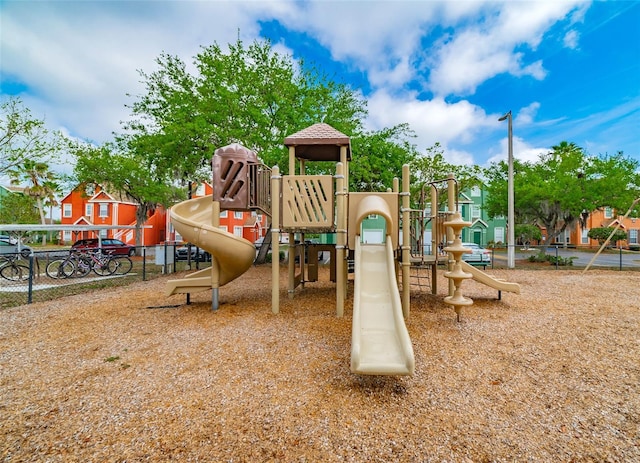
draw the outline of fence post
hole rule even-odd
[[[623,245],[619,244],[619,270],[622,271],[623,269],[623,259],[622,246]]]
[[[35,276],[34,267],[34,255],[32,251],[29,257],[29,271],[28,294],[28,298],[27,303],[30,304],[32,303],[33,295],[33,281]]]
[[[165,274],[165,276],[168,272],[167,257],[167,243],[165,240],[163,248],[164,255],[163,264],[163,274]]]
[[[559,256],[558,251],[558,247],[556,244],[555,249],[555,255],[556,259],[555,260],[555,265],[557,271],[559,266],[558,260]]]
[[[142,266],[142,280],[145,281],[146,281],[146,246],[143,246],[142,251],[142,259],[143,257]]]

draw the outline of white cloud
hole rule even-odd
[[[575,8],[576,2],[510,2],[506,3],[494,3],[494,11],[486,11],[483,19],[470,25],[463,25],[457,28],[453,37],[449,40],[436,44],[430,66],[432,70],[429,80],[431,89],[438,95],[461,94],[473,94],[478,85],[499,74],[510,73],[516,76],[530,76],[536,79],[543,79],[546,73],[540,60],[527,64],[523,53],[515,51],[524,44],[533,51],[538,46],[545,32],[556,22],[562,19]]]
[[[579,33],[575,30],[570,30],[565,34],[563,42],[565,47],[572,49],[576,49],[578,46],[579,37]]]
[[[111,138],[111,132],[120,130],[120,121],[126,119],[130,112],[124,106],[133,102],[125,94],[137,94],[142,91],[138,69],[148,72],[155,70],[154,59],[164,52],[181,57],[189,65],[201,47],[217,42],[221,45],[236,41],[240,32],[242,39],[252,40],[259,33],[255,15],[266,18],[275,12],[283,15],[287,4],[280,2],[257,3],[251,8],[252,14],[247,14],[248,4],[243,2],[188,2],[188,8],[184,8],[185,3],[169,2],[140,3],[132,2],[82,2],[73,4],[61,2],[10,2],[3,5],[2,16],[2,71],[5,76],[14,76],[29,88],[34,109],[54,115],[54,128],[68,128],[71,134],[102,142]]]
[[[541,148],[532,146],[520,137],[514,136],[512,141],[513,143],[513,158],[523,162],[536,162],[539,158],[540,155],[545,154],[549,152],[549,148]],[[506,161],[508,160],[508,138],[506,137],[500,140],[500,153],[489,158],[486,163],[486,166],[493,162]]]
[[[513,118],[517,121],[518,124],[530,124],[533,122],[536,115],[540,107],[540,102],[533,102],[525,107],[521,108],[517,115]]]
[[[438,142],[445,147],[453,142],[460,144],[468,144],[474,142],[484,130],[495,128],[497,119],[495,115],[488,116],[482,108],[473,105],[467,101],[462,101],[450,104],[439,98],[426,101],[420,101],[412,94],[408,93],[402,96],[392,95],[381,89],[368,98],[369,117],[367,123],[370,129],[375,130],[395,125],[401,122],[407,122],[416,133],[415,143],[419,150],[424,150]],[[471,157],[467,152],[444,150],[449,161],[454,163],[469,162]]]

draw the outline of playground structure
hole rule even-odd
[[[394,180],[393,188],[385,192],[349,192],[350,138],[326,124],[318,123],[284,139],[289,151],[288,175],[281,175],[277,166],[270,169],[259,163],[255,153],[237,143],[218,149],[212,159],[214,196],[189,200],[174,206],[170,213],[174,228],[188,241],[208,251],[212,257],[212,268],[195,272],[182,279],[168,281],[167,294],[188,293],[212,289],[212,309],[219,306],[219,288],[241,275],[250,268],[256,256],[255,245],[244,239],[219,229],[220,210],[259,210],[271,216],[271,227],[262,245],[272,247],[272,313],[279,313],[280,249],[282,236],[288,237],[287,294],[292,299],[297,289],[318,279],[319,253],[330,251],[330,279],[336,283],[336,316],[343,317],[348,285],[349,261],[353,261],[354,283],[351,362],[351,372],[368,375],[413,375],[415,364],[413,350],[405,322],[410,316],[410,273],[412,265],[432,268],[431,288],[433,293],[437,290],[436,267],[438,263],[448,264],[449,294],[444,301],[453,306],[459,320],[462,307],[472,304],[472,300],[463,296],[461,287],[464,280],[472,278],[500,290],[519,292],[517,284],[501,282],[461,261],[461,255],[468,250],[461,246],[460,232],[467,225],[457,210],[455,181],[452,176],[447,177],[448,211],[425,218],[425,209],[410,210],[410,177],[408,165],[403,166],[401,187],[398,179]],[[306,162],[335,162],[335,175],[306,175]],[[305,233],[334,235],[335,243],[305,245]],[[423,228],[426,221],[431,221],[433,233],[429,253],[423,247]],[[438,211],[437,191],[431,184],[431,211]],[[438,245],[446,235],[446,255],[438,253]],[[374,229],[364,225],[376,219]]]

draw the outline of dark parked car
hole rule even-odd
[[[206,262],[211,260],[211,255],[206,251],[192,244],[188,243],[184,245],[177,248],[175,254],[176,260],[188,260],[190,252],[190,259],[193,261],[197,260],[201,262]]]
[[[16,243],[14,243],[9,239],[0,238],[0,255],[15,254],[20,253],[23,257],[27,258],[32,252],[30,248],[21,244],[20,246]]]
[[[102,250],[113,255],[118,255],[133,256],[135,253],[135,247],[127,244],[117,239],[106,238],[101,240]],[[75,242],[72,246],[72,250],[97,250],[100,245],[99,241],[96,237],[92,239],[82,239]]]

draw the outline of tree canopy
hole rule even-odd
[[[413,178],[412,185],[412,200],[414,204],[418,204],[423,187],[426,195],[430,195],[430,183],[446,179],[452,173],[457,183],[457,189],[459,193],[472,187],[482,185],[482,171],[479,166],[471,165],[458,165],[449,163],[445,160],[444,151],[441,144],[437,143],[426,149],[425,153],[414,156],[411,163],[411,174]],[[435,185],[440,192],[439,195],[440,205],[446,204],[447,200],[446,190],[447,186],[446,182],[441,182]]]
[[[44,121],[33,117],[30,110],[24,106],[19,98],[11,97],[0,104],[0,174],[6,173],[11,170],[15,171],[21,169],[27,161],[42,163],[47,163],[56,159],[67,146],[66,138],[60,132],[46,130]]]
[[[182,59],[163,53],[156,61],[158,69],[151,73],[140,72],[147,92],[131,105],[134,120],[126,124],[124,137],[130,149],[146,155],[154,166],[171,166],[174,178],[184,181],[208,177],[210,158],[217,148],[236,142],[256,151],[263,162],[269,166],[278,164],[286,171],[288,153],[282,142],[285,137],[317,122],[325,122],[347,135],[361,131],[361,118],[366,112],[365,102],[358,93],[341,84],[332,81],[290,57],[275,52],[269,42],[256,41],[247,47],[239,40],[225,52],[217,43],[203,49],[194,59],[195,74],[190,74]]]
[[[78,143],[73,151],[76,161],[74,172],[78,181],[99,184],[109,192],[113,194],[118,194],[127,199],[138,204],[136,215],[136,224],[138,229],[136,235],[136,244],[141,245],[141,236],[140,229],[152,211],[159,205],[167,207],[184,198],[185,194],[183,190],[176,187],[163,169],[155,169],[142,157],[135,152],[122,149],[113,144],[105,144],[100,147],[82,143]]]
[[[602,207],[612,207],[618,210],[626,210],[639,194],[640,188],[640,176],[638,172],[639,162],[618,152],[614,155],[591,156],[575,144],[563,141],[546,154],[540,156],[537,162],[524,162],[514,161],[514,187],[516,222],[522,224],[538,223],[544,226],[547,232],[547,242],[553,242],[555,238],[583,218],[585,214]],[[484,171],[488,181],[488,192],[487,211],[491,217],[507,214],[507,166],[505,162],[499,162]]]
[[[0,202],[0,223],[7,224],[32,224],[37,223],[39,218],[37,206],[34,198],[30,196],[19,193],[13,193],[3,196]]]

